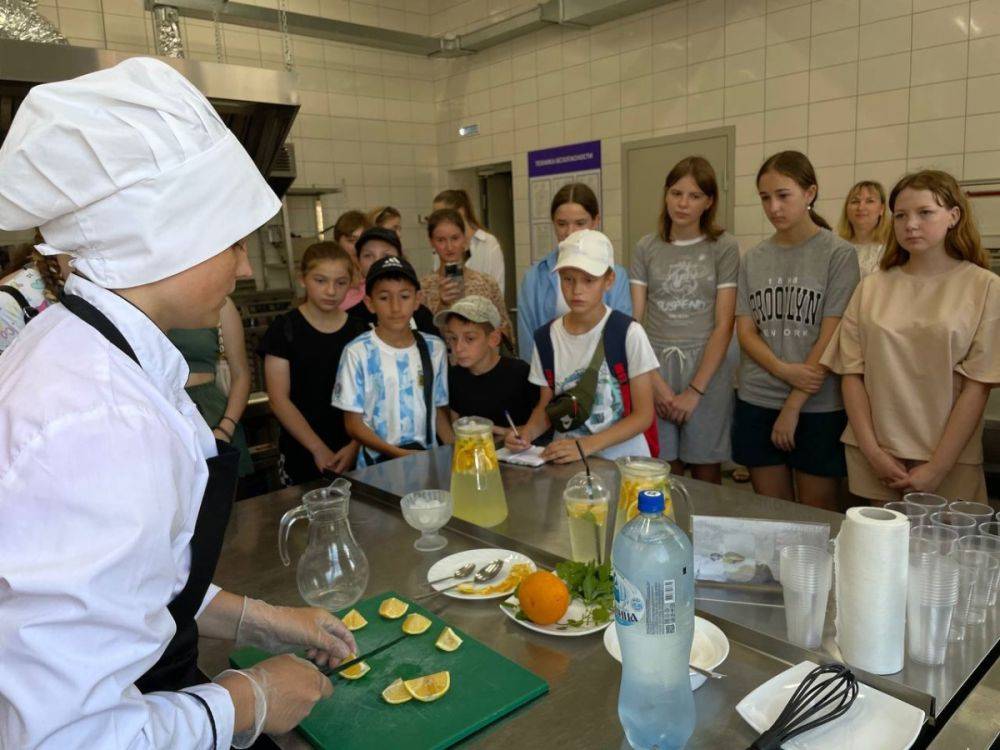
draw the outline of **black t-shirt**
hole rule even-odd
[[[433,315],[428,307],[421,304],[414,314],[413,318],[419,331],[440,337],[441,333],[434,324],[433,319]],[[377,318],[375,314],[369,310],[364,301],[363,299],[347,310],[347,314],[365,323],[366,329],[377,324]]]
[[[456,366],[449,366],[449,407],[460,416],[481,416],[489,419],[498,427],[509,427],[504,411],[508,411],[517,426],[526,423],[539,398],[539,388],[528,380],[530,366],[525,362],[517,358],[501,357],[496,367],[481,375],[473,375],[469,369]]]
[[[330,404],[342,352],[346,345],[356,337],[367,330],[367,325],[349,315],[344,325],[336,332],[324,333],[314,328],[296,308],[274,319],[259,344],[258,352],[262,357],[269,355],[288,360],[290,368],[290,400],[297,407],[311,427],[332,451],[337,451],[350,441],[344,425],[343,412]],[[279,447],[285,458],[289,474],[297,481],[307,481],[301,474],[316,473],[311,453],[283,428],[279,440]]]

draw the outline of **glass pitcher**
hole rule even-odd
[[[670,477],[670,463],[659,458],[645,457],[623,457],[615,461],[620,474],[620,486],[615,525],[615,535],[630,520],[637,515],[638,493],[643,490],[658,490],[663,493],[665,500],[664,514],[673,520],[690,535],[691,504],[689,494],[684,486]],[[682,516],[678,519],[674,509],[674,498],[681,498]]]
[[[463,417],[453,424],[456,440],[453,450],[451,481],[451,493],[454,505],[453,516],[483,527],[492,527],[504,521],[507,517],[508,509],[492,435],[493,422],[481,417]]]
[[[308,544],[297,565],[297,585],[302,598],[311,605],[334,611],[347,607],[358,601],[366,589],[369,577],[369,563],[351,530],[348,515],[351,483],[346,480],[337,478],[330,486],[308,492],[302,497],[302,504],[286,512],[281,520],[279,530],[279,552],[285,567],[290,565],[287,544],[289,532],[295,521],[305,518],[309,520]]]

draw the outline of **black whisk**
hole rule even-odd
[[[747,750],[778,750],[783,743],[803,733],[841,717],[848,711],[858,695],[857,679],[846,665],[834,663],[817,667],[808,673],[795,691],[787,704],[772,726],[759,737]]]

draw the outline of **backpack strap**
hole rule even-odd
[[[415,330],[414,337],[419,354],[423,373],[423,392],[426,414],[426,446],[427,450],[434,448],[433,429],[433,421],[436,417],[433,402],[433,389],[434,371],[427,341],[421,332]]]
[[[14,299],[21,309],[23,320],[25,324],[39,314],[38,310],[30,305],[28,301],[19,290],[12,286],[4,285],[0,287],[0,292],[6,293]]]
[[[633,320],[630,316],[613,309],[605,325],[603,336],[606,360],[609,370],[618,383],[622,398],[625,417],[631,413],[632,407],[626,345],[627,332]],[[659,437],[655,415],[651,425],[643,432],[652,457],[659,457]]]
[[[554,321],[551,320],[535,330],[534,335],[534,342],[539,355],[540,362],[549,388],[554,391],[555,389],[554,366],[554,350],[551,337],[551,328]]]

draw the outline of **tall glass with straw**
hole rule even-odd
[[[572,559],[582,562],[594,561],[599,565],[606,557],[606,533],[610,495],[610,491],[598,476],[593,475],[579,442],[575,441],[586,470],[573,476],[566,485],[563,495],[568,521]]]

